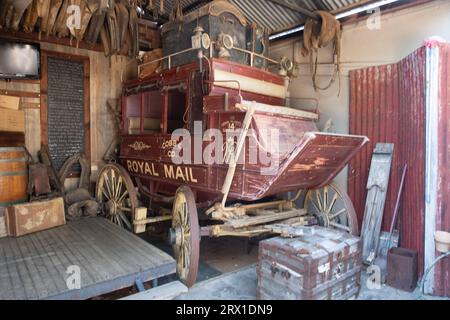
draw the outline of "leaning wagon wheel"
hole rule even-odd
[[[353,235],[358,235],[358,225],[355,211],[351,201],[346,192],[342,191],[334,184],[330,184],[320,189],[312,190],[307,191],[304,202],[304,207],[308,213],[312,214],[317,218],[320,225],[323,226],[345,231]]]
[[[197,209],[194,195],[190,188],[186,186],[181,186],[176,193],[172,213],[172,227],[170,230],[170,241],[173,246],[174,255],[177,261],[177,273],[180,279],[189,287],[193,286],[196,280],[199,261],[199,256],[200,236]]]
[[[96,198],[103,215],[112,222],[122,227],[132,230],[135,209],[138,205],[137,195],[132,181],[126,170],[121,166],[117,164],[108,164],[102,168],[102,169],[98,176],[96,188]]]

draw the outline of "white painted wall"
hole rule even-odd
[[[300,39],[281,41],[272,45],[270,49],[272,57],[276,59],[286,56],[294,60],[298,65],[290,86],[290,97],[305,98],[313,97],[319,99],[319,109],[321,116],[319,125],[320,130],[326,121],[331,118],[333,122],[332,131],[339,133],[348,133],[349,121],[349,81],[348,74],[349,70],[397,62],[421,46],[425,40],[433,36],[439,36],[450,42],[450,0],[437,0],[426,4],[382,15],[380,21],[380,30],[370,30],[365,19],[355,23],[343,25],[341,49],[341,88],[340,93],[338,97],[338,82],[325,92],[313,92],[309,59],[302,57],[300,52],[301,46]],[[329,64],[332,60],[332,47],[322,48],[319,54],[319,63],[325,63],[318,66],[319,83],[327,84],[333,72],[333,67]],[[335,180],[345,188],[347,173],[345,169]],[[303,102],[299,101],[293,105],[301,106]]]

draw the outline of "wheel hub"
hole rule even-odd
[[[319,213],[315,213],[315,215],[318,221],[319,225],[326,227],[329,227],[330,223],[330,221],[329,217],[326,213],[322,212],[317,212]]]
[[[105,204],[107,212],[111,215],[116,215],[118,212],[118,206],[116,202],[112,200],[110,200],[105,203]]]
[[[169,241],[171,245],[181,246],[182,240],[183,231],[181,227],[176,227],[178,228],[170,228],[169,231]]]

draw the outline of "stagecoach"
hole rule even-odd
[[[269,72],[263,67],[253,65],[256,59],[274,62],[261,54],[233,46],[233,37],[223,36],[215,45],[202,28],[195,28],[194,34],[200,41],[190,49],[162,57],[164,69],[143,79],[127,82],[124,87],[121,101],[122,109],[122,122],[119,160],[105,165],[99,173],[96,189],[96,197],[105,216],[115,223],[138,233],[145,232],[148,225],[171,220],[169,236],[177,263],[177,274],[189,287],[195,283],[198,268],[200,239],[205,236],[214,237],[228,236],[253,237],[284,232],[286,226],[317,224],[357,234],[358,226],[353,206],[346,193],[331,182],[367,141],[367,137],[320,132],[316,126],[319,116],[317,112],[286,107],[287,86],[286,69],[293,67],[285,59],[280,65],[281,75]],[[249,63],[245,64],[234,61],[229,55],[215,57],[211,50],[214,45],[219,52],[236,50],[248,56]],[[194,51],[195,59],[189,63],[174,66],[175,57]],[[266,132],[276,132],[275,144]],[[216,137],[212,138],[207,133],[215,128]],[[183,154],[184,161],[179,162],[180,148]],[[180,129],[184,129],[184,135],[179,135]],[[223,136],[217,139],[217,131]]]

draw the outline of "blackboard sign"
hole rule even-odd
[[[77,153],[84,151],[84,67],[82,62],[68,60],[52,57],[48,57],[47,69],[48,79],[48,144],[51,157],[57,170],[61,168],[67,158]]]

